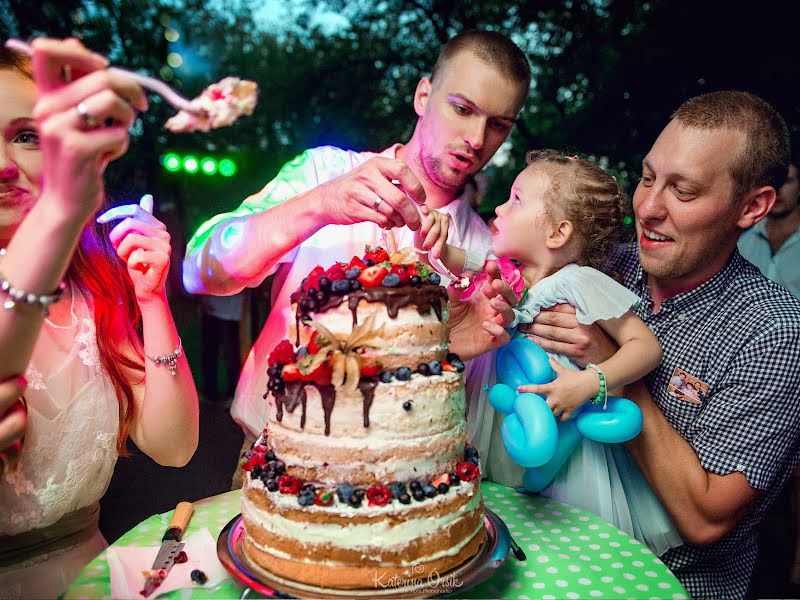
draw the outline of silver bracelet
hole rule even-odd
[[[39,307],[45,317],[49,316],[49,306],[60,299],[66,287],[65,281],[61,282],[57,290],[49,294],[35,294],[13,286],[1,273],[0,276],[0,293],[8,296],[2,305],[5,310],[13,310],[18,304],[35,307]],[[0,248],[0,257],[5,255],[6,251],[5,248]]]
[[[145,356],[157,365],[166,364],[169,369],[172,376],[175,376],[177,368],[177,360],[182,354],[182,342],[179,336],[179,343],[177,348],[171,353],[167,355],[157,356],[152,356],[145,354]]]

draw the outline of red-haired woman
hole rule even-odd
[[[25,402],[0,419],[0,446],[6,467],[0,478],[0,590],[21,597],[55,597],[105,545],[97,527],[98,501],[110,481],[118,455],[124,454],[127,437],[161,465],[182,466],[193,456],[198,436],[197,395],[163,289],[171,250],[165,226],[141,209],[108,232],[93,219],[104,198],[102,176],[108,162],[124,154],[128,144],[128,129],[137,109],[146,109],[146,99],[137,85],[107,72],[105,59],[86,50],[76,41],[39,40],[34,44],[33,71],[29,60],[3,49],[0,53],[0,223],[0,371],[0,381],[25,372]]]

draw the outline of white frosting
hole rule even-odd
[[[440,516],[424,516],[417,518],[410,517],[399,525],[394,525],[388,520],[379,520],[374,523],[353,523],[343,526],[338,523],[325,523],[299,522],[281,516],[278,512],[264,511],[252,504],[245,493],[242,497],[242,512],[244,517],[269,532],[302,543],[325,544],[348,549],[370,549],[395,546],[435,533],[478,507],[480,503],[480,494],[474,493],[474,485],[462,485],[449,492],[424,501],[425,505],[433,508],[445,502],[451,501],[454,495],[471,495],[471,499],[457,510]],[[394,500],[385,506],[365,506],[358,508],[341,505],[336,505],[335,514],[345,517],[360,516],[380,516],[386,514],[396,515],[408,506]],[[295,495],[272,493],[270,497],[280,508],[299,508]],[[302,509],[311,512],[332,513],[329,508],[312,505]]]
[[[417,309],[416,305],[409,305],[400,307],[396,318],[391,318],[386,307],[383,303],[372,303],[372,306],[365,308],[362,301],[357,311],[357,323],[363,323],[368,314],[373,314],[376,329],[383,331],[394,329],[401,327],[405,328],[420,325],[429,325],[442,326],[447,323],[449,312],[449,304],[444,307],[441,322],[432,308],[422,316]],[[352,322],[353,318],[346,297],[341,304],[322,313],[313,313],[312,319],[321,323],[333,333],[348,336],[353,328]]]
[[[405,567],[418,565],[422,563],[433,561],[444,557],[457,555],[481,530],[484,526],[482,520],[476,527],[472,534],[466,537],[461,541],[446,549],[427,555],[416,557],[412,560],[406,560],[398,561],[396,565]],[[250,543],[263,552],[285,559],[313,565],[319,564],[332,567],[339,566],[349,566],[344,563],[329,561],[308,561],[277,549],[259,544],[250,538]],[[369,558],[375,561],[382,560],[380,557],[370,553]]]
[[[289,451],[281,451],[281,459],[287,464],[315,468],[324,469],[324,481],[337,482],[347,481],[354,471],[359,469],[371,474],[380,481],[409,481],[415,479],[429,478],[443,473],[449,464],[463,456],[463,442],[466,438],[466,424],[461,423],[450,430],[414,439],[387,439],[380,436],[375,436],[367,441],[363,438],[327,438],[323,436],[313,436],[313,441],[307,436],[303,437],[313,445],[314,452],[304,456],[296,455]],[[327,448],[333,449],[346,448],[355,451],[366,449],[375,453],[385,451],[389,459],[376,461],[359,461],[357,452],[353,452],[353,459],[345,465],[339,465],[326,461]],[[450,452],[435,451],[426,453],[425,448],[434,448],[443,442],[452,447]],[[401,458],[395,458],[398,449],[415,449],[410,459],[405,455]]]
[[[369,427],[363,426],[363,399],[360,390],[348,395],[343,388],[337,389],[335,402],[330,415],[330,435],[325,436],[325,416],[319,391],[312,384],[305,387],[307,396],[305,425],[301,427],[303,410],[300,404],[290,414],[284,406],[281,422],[277,421],[277,406],[272,393],[268,397],[268,415],[269,429],[288,439],[293,431],[300,435],[293,441],[313,448],[315,436],[330,437],[346,444],[356,438],[363,440],[363,445],[401,439],[418,440],[422,437],[449,430],[464,423],[465,399],[463,385],[451,385],[462,380],[461,373],[445,372],[437,376],[423,376],[415,373],[410,380],[404,382],[395,380],[388,384],[378,383],[374,390],[373,401],[369,411]],[[412,402],[412,409],[407,411],[402,408],[405,401]]]

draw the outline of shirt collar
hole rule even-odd
[[[752,230],[753,234],[760,236],[768,241],[768,235],[766,231],[766,223],[767,219],[765,218],[752,226]]]
[[[738,272],[744,267],[745,260],[735,247],[732,256],[723,268],[715,275],[705,282],[692,289],[666,299],[662,302],[660,312],[674,308],[685,309],[700,305],[703,299],[717,297],[721,291],[725,289]],[[641,262],[637,260],[633,278],[641,296],[651,310],[653,303],[645,274],[641,266]],[[638,244],[636,250],[638,255]]]

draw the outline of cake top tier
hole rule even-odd
[[[326,269],[321,266],[315,267],[303,281],[299,289],[292,294],[291,301],[297,305],[297,317],[305,321],[311,313],[320,313],[338,307],[347,296],[352,304],[356,304],[362,299],[372,302],[385,302],[390,309],[390,315],[396,316],[398,308],[410,304],[415,304],[426,311],[432,308],[439,314],[443,302],[447,299],[446,291],[440,284],[441,278],[426,265],[416,260],[416,256],[412,248],[403,249],[392,254],[380,247],[372,249],[368,245],[365,254],[353,257],[349,263],[337,262]]]

